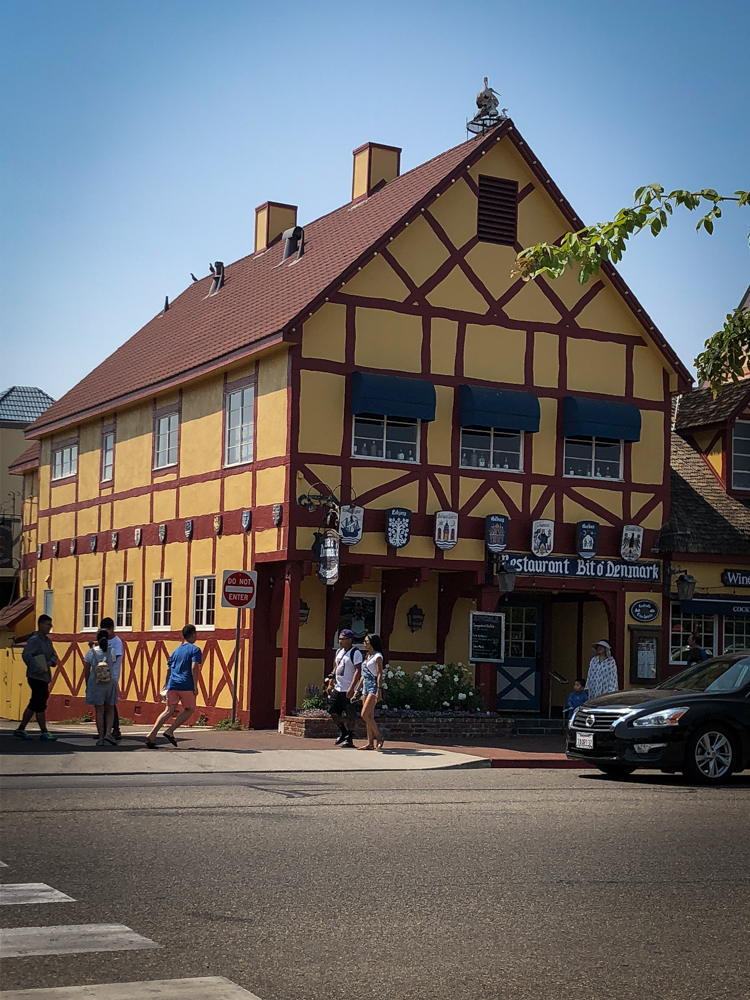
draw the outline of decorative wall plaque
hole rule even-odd
[[[218,514],[214,516],[213,523],[214,531],[217,536],[221,535],[223,522],[222,514]]]
[[[283,504],[274,504],[272,508],[272,517],[273,523],[277,528],[282,524],[283,514]]]
[[[252,510],[244,510],[242,513],[241,522],[243,530],[246,532],[251,529],[252,523]]]
[[[70,553],[71,555],[75,554],[76,550],[76,538],[71,538],[69,543],[69,547]]]
[[[347,505],[340,508],[339,526],[340,538],[341,544],[348,546],[354,545],[361,541],[363,533],[364,508],[354,505]]]
[[[622,558],[629,562],[635,562],[640,558],[642,550],[643,538],[643,527],[638,525],[625,525],[623,529],[621,545],[621,552]]]
[[[136,547],[140,547],[142,539],[142,529],[139,527],[134,529],[134,543]]]
[[[98,537],[96,534],[92,534],[89,539],[90,549],[92,553],[96,552],[97,548]]]
[[[111,546],[112,550],[117,549],[119,538],[119,531],[113,531],[110,536]]]
[[[166,540],[167,536],[167,524],[160,524],[158,528],[158,536],[160,543],[164,544]]]
[[[58,543],[59,542],[55,541],[52,544],[52,554],[54,558],[57,558],[58,554]]]
[[[386,540],[388,545],[394,548],[399,549],[407,545],[410,539],[410,527],[411,511],[404,508],[392,508],[386,511]]]
[[[487,547],[490,552],[499,553],[506,549],[508,541],[508,532],[509,518],[505,515],[494,514],[486,516],[486,543]]]
[[[184,528],[185,536],[187,540],[191,540],[193,536],[193,525],[194,523],[192,519],[184,521]]]
[[[532,529],[531,550],[534,555],[540,557],[544,557],[548,556],[552,553],[554,546],[554,521],[546,519],[542,519],[533,522]]]
[[[584,559],[592,558],[596,555],[598,550],[599,530],[599,523],[591,521],[582,521],[577,523],[576,545],[576,549],[579,556]]]
[[[435,514],[434,539],[436,547],[442,550],[452,549],[457,544],[458,538],[458,513],[450,511],[440,511]]]

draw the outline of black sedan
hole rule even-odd
[[[594,763],[601,771],[613,776],[627,776],[638,768],[659,769],[667,773],[683,772],[690,780],[707,784],[716,784],[726,780],[734,773],[750,767],[750,652],[728,654],[697,664],[649,689],[636,689],[604,695],[590,700],[575,711],[567,731],[566,748],[568,758]]]

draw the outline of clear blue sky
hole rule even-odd
[[[402,146],[404,170],[465,139],[464,125],[485,74],[522,132],[585,222],[602,221],[629,201],[636,186],[655,180],[670,188],[711,186],[727,192],[750,187],[750,5],[746,1],[585,3],[573,0],[343,3],[159,0],[3,0],[0,51],[2,102],[2,384],[37,384],[58,398],[148,320],[216,258],[230,262],[252,251],[254,207],[268,199],[298,204],[302,224],[332,209],[350,197],[351,149],[369,140]],[[689,362],[750,284],[749,212],[729,205],[713,237],[695,233],[691,217],[675,223],[657,240],[644,233],[634,242],[620,270],[684,361]]]

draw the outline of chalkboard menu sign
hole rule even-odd
[[[470,612],[470,643],[469,658],[471,662],[504,662],[504,645],[505,617],[504,613],[494,612]]]

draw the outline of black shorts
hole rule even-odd
[[[347,697],[345,692],[335,690],[329,695],[328,704],[328,710],[330,714],[339,716],[346,715],[347,719],[351,721],[354,717],[354,710],[349,699]]]
[[[31,697],[28,706],[33,712],[45,712],[47,705],[49,694],[49,683],[33,678],[27,677],[27,681],[31,689]]]

